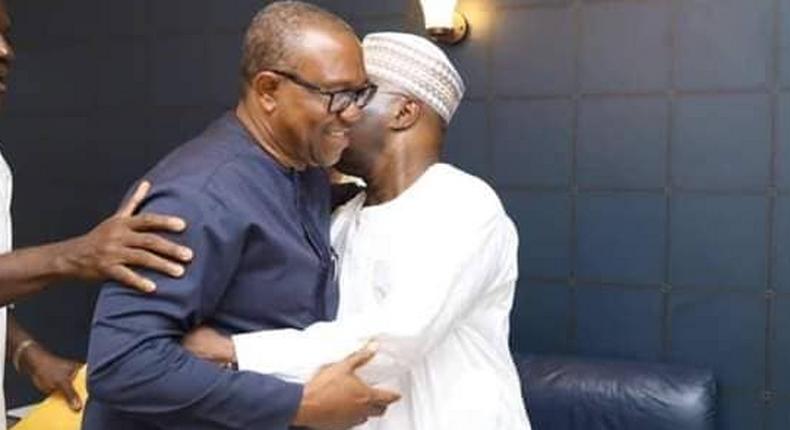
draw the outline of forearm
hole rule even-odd
[[[6,354],[8,361],[12,363],[15,368],[19,373],[30,375],[33,369],[33,363],[29,360],[34,355],[43,353],[49,354],[45,347],[38,343],[33,336],[22,327],[9,312],[7,321],[8,325],[7,330],[7,343]]]
[[[8,326],[7,330],[6,353],[6,357],[9,362],[13,361],[20,346],[24,344],[28,345],[34,340],[30,334],[17,322],[9,312],[7,322]]]
[[[77,362],[58,356],[50,352],[42,345],[34,340],[32,336],[20,325],[16,322],[14,318],[9,316],[8,323],[7,351],[9,359],[20,374],[27,376],[36,388],[42,393],[47,395],[56,392],[64,396],[68,402],[71,409],[79,412],[83,404],[80,396],[73,385],[73,380],[81,364]]]
[[[73,252],[78,243],[75,239],[60,242],[17,250],[0,255],[0,306],[4,305],[36,293],[53,283],[75,276],[73,261],[69,257]]]
[[[302,331],[294,330],[265,331],[234,336],[234,347],[240,369],[273,374],[288,380],[306,380],[323,365],[337,360],[370,342],[377,343],[377,355],[359,373],[368,383],[377,383],[397,376],[407,371],[433,348],[444,341],[470,311],[485,298],[486,291],[495,284],[500,249],[511,248],[499,233],[498,223],[476,229],[477,235],[452,249],[447,249],[442,245],[450,242],[445,236],[432,237],[426,233],[431,240],[420,249],[399,249],[398,256],[390,262],[390,275],[387,281],[388,293],[382,301],[357,306],[366,310],[354,315],[345,315],[337,321],[317,323]],[[354,288],[370,288],[362,285],[347,287],[347,293]],[[442,260],[431,257],[442,254]]]
[[[152,281],[137,274],[131,267],[151,269],[177,278],[184,274],[183,263],[189,262],[193,256],[191,250],[154,233],[182,232],[187,224],[180,218],[150,213],[134,215],[151,185],[144,180],[124,205],[112,216],[106,219],[88,233],[68,240],[19,250],[0,255],[0,306],[36,293],[55,282],[73,278],[96,281],[115,279],[129,286],[149,292],[156,288]]]
[[[232,336],[232,352],[240,370],[244,370],[273,375],[286,381],[305,382],[313,376],[325,365],[340,361],[349,355],[365,346],[369,337],[346,325],[335,323],[317,323],[304,330],[286,329],[261,331]]]
[[[8,359],[12,358],[13,353],[18,346],[27,339],[33,339],[17,322],[13,316],[9,312],[7,320],[8,327],[7,332],[7,344],[6,353]]]
[[[258,428],[285,429],[294,418],[302,395],[302,386],[281,381],[269,376],[226,370],[190,355],[165,333],[138,332],[100,322],[93,328],[89,358],[89,388],[93,399],[121,411],[134,415],[136,419],[172,429],[239,429]]]
[[[323,366],[340,361],[349,355],[366,347],[372,347],[376,352],[375,357],[357,373],[368,383],[377,384],[407,372],[415,361],[419,360],[431,347],[441,341],[443,337],[427,322],[417,328],[399,313],[400,317],[393,317],[389,309],[379,308],[373,311],[347,318],[342,321],[316,323],[304,330],[289,329],[261,331],[232,336],[233,350],[239,369],[273,375],[286,381],[305,382],[314,376]]]

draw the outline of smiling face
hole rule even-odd
[[[278,116],[281,122],[281,130],[294,156],[309,166],[332,166],[339,160],[342,153],[350,143],[349,131],[351,127],[360,117],[360,110],[353,104],[339,113],[330,113],[328,108],[330,96],[313,91],[286,78],[281,78],[282,85],[277,93]],[[305,29],[292,73],[309,83],[326,91],[358,89],[367,84],[359,41],[353,34],[347,32],[316,27]]]

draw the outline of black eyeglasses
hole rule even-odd
[[[324,96],[329,96],[329,101],[327,109],[329,114],[339,114],[354,104],[360,109],[364,108],[370,101],[376,93],[378,88],[375,84],[369,83],[362,87],[357,89],[349,89],[334,91],[325,90],[320,87],[305,80],[295,74],[279,70],[267,70],[283,77],[284,77],[308,90]]]

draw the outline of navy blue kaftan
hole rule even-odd
[[[302,386],[259,374],[226,370],[192,356],[179,345],[183,334],[201,324],[209,324],[231,334],[265,329],[303,328],[319,320],[333,320],[337,309],[337,285],[329,237],[329,185],[325,172],[320,169],[297,171],[282,167],[256,143],[231,111],[212,124],[203,134],[175,150],[145,176],[154,186],[141,211],[178,215],[189,222],[185,233],[172,238],[194,249],[195,257],[183,278],[177,279],[146,272],[158,285],[156,293],[145,295],[111,282],[103,286],[95,311],[88,358],[90,399],[84,418],[84,430],[166,429],[171,430],[234,429],[286,429],[301,400]]]

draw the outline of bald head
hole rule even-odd
[[[298,1],[278,1],[261,10],[254,18],[247,30],[244,42],[242,62],[242,74],[245,81],[249,83],[257,74],[264,70],[289,69],[293,66],[305,43],[305,38],[309,31],[317,29],[342,35],[349,37],[356,38],[354,31],[347,23],[337,16],[314,5]]]

